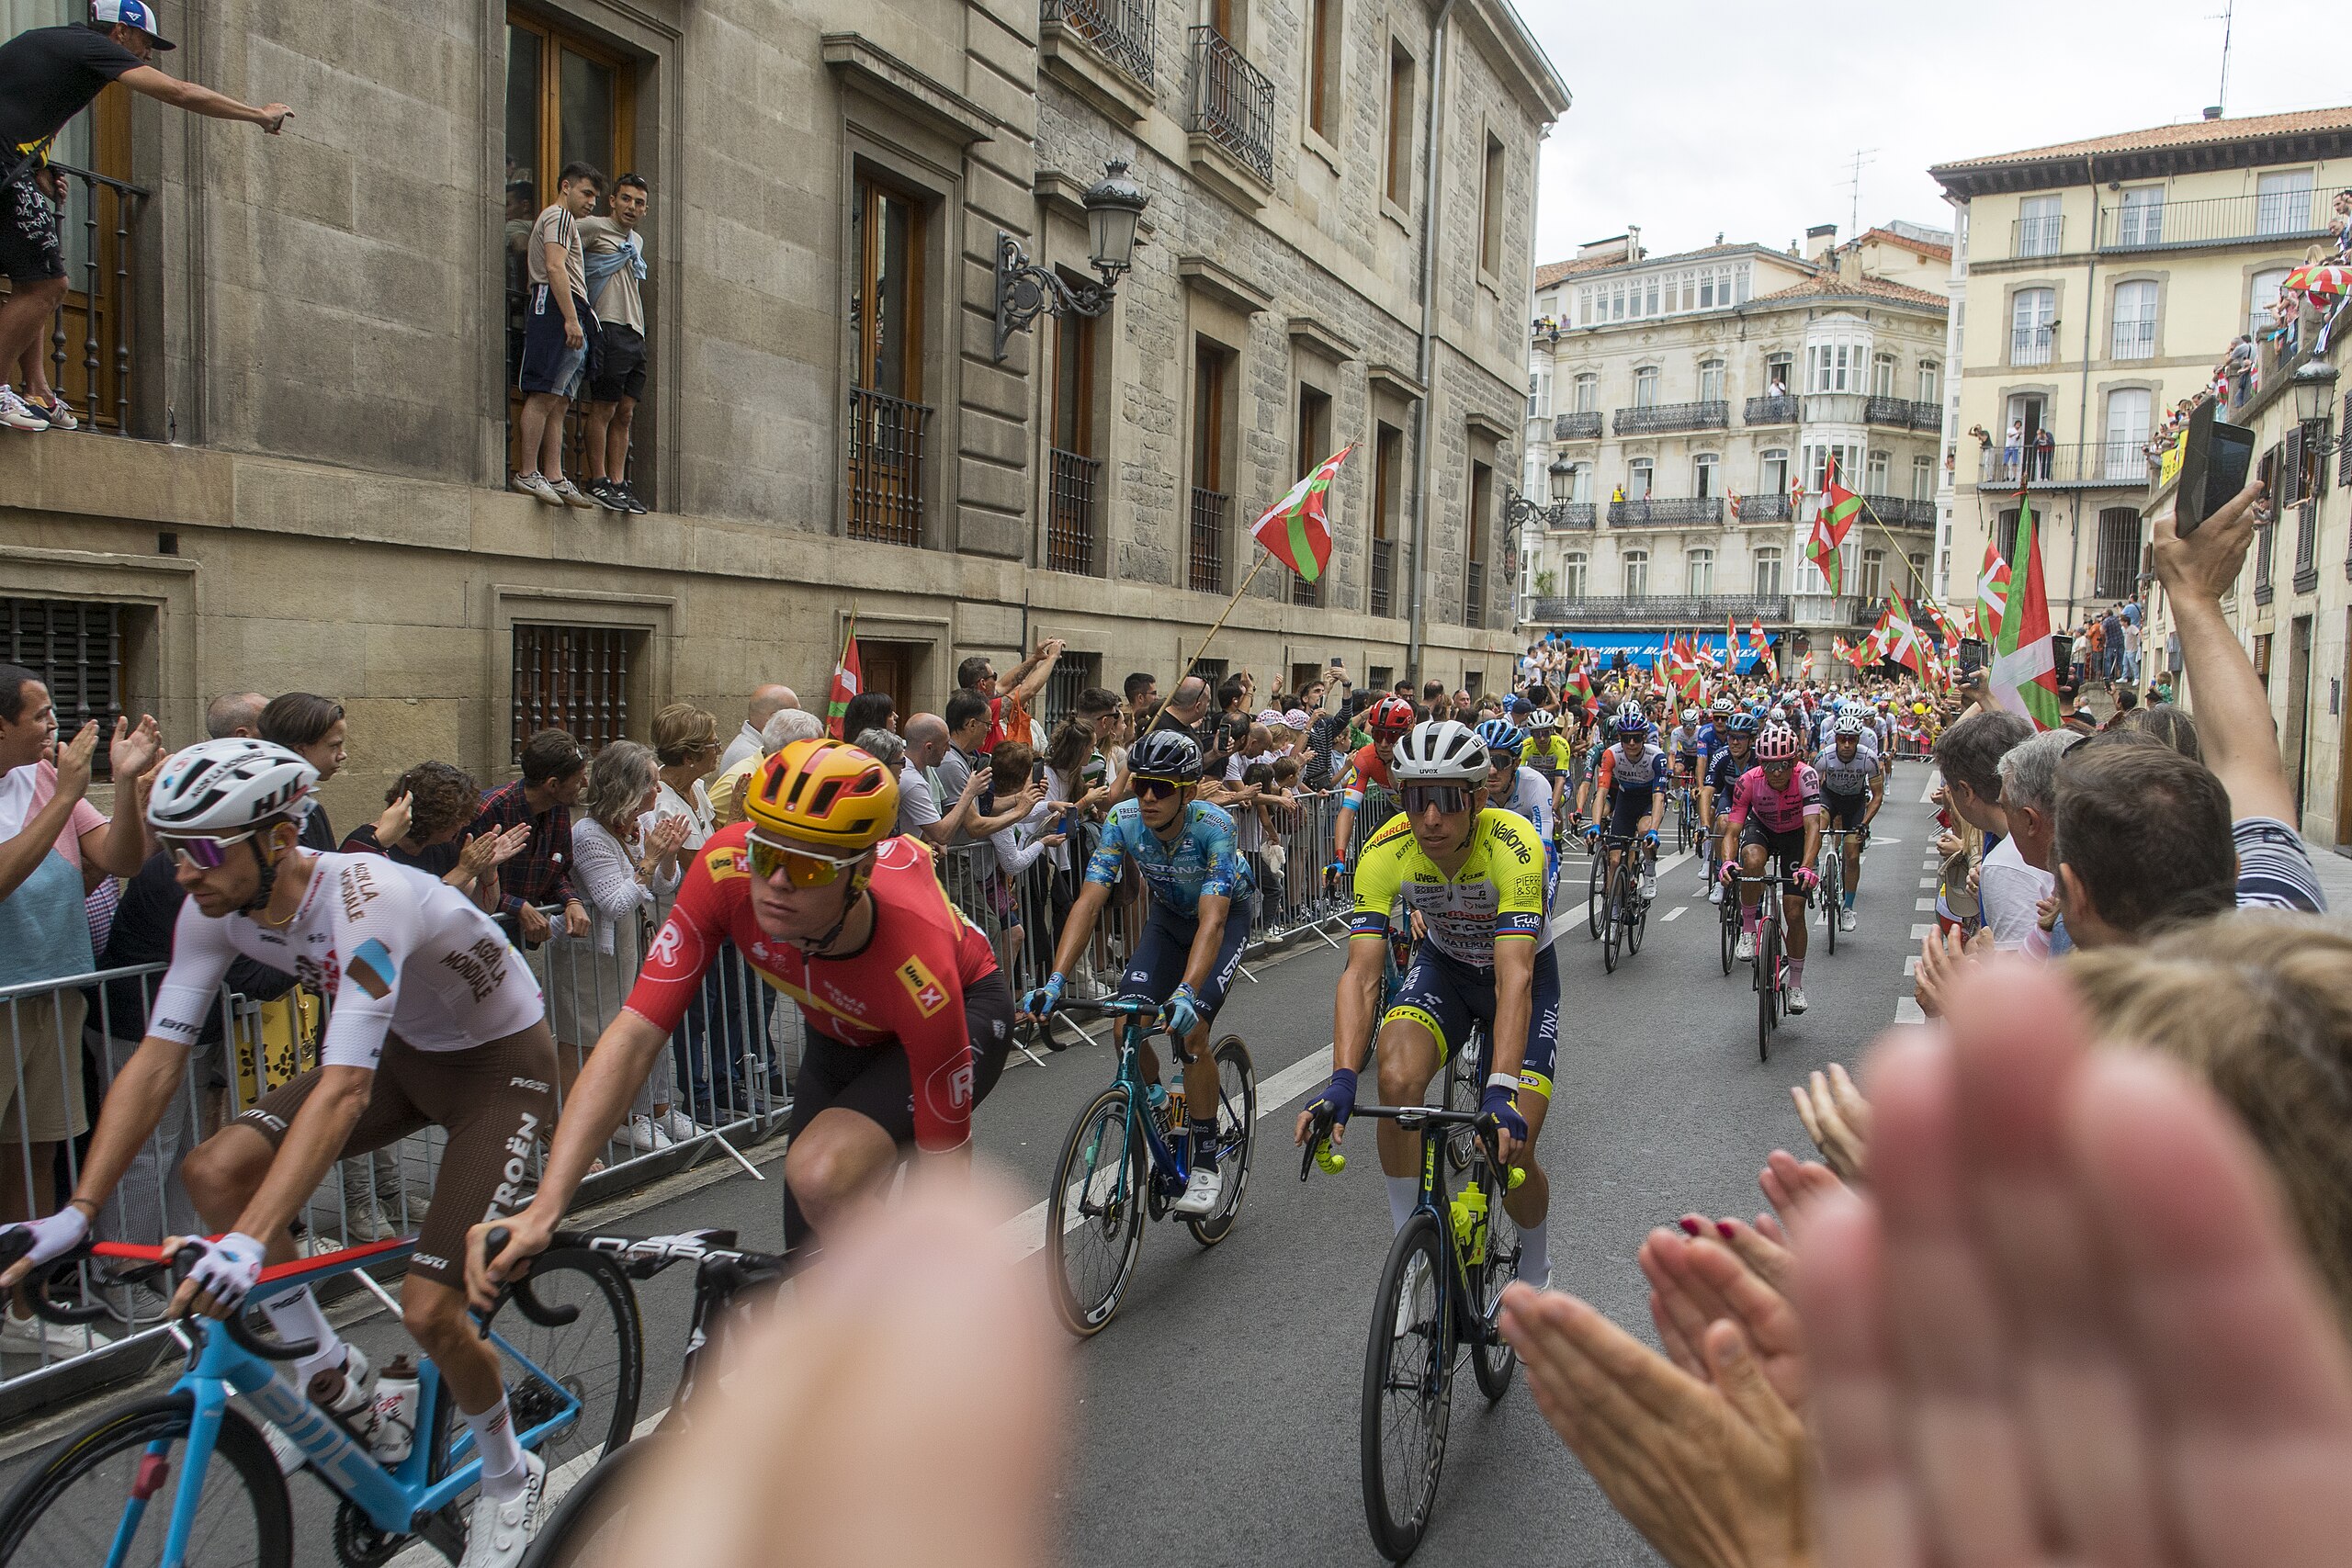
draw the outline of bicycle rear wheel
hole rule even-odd
[[[1627,882],[1625,907],[1626,910],[1626,945],[1628,953],[1638,953],[1645,937],[1649,904],[1638,897],[1638,887],[1629,872]]]
[[[1505,1183],[1481,1153],[1471,1176],[1486,1191],[1487,1227],[1483,1258],[1467,1270],[1474,1297],[1466,1305],[1475,1321],[1472,1362],[1476,1382],[1490,1404],[1500,1400],[1509,1388],[1516,1365],[1516,1353],[1494,1325],[1502,1290],[1515,1279],[1521,1248],[1518,1228],[1504,1208]]]
[[[1048,1215],[1046,1244],[1051,1256],[1055,1307],[1065,1326],[1080,1337],[1091,1337],[1109,1323],[1134,1272],[1140,1248],[1145,1200],[1145,1155],[1136,1137],[1126,1086],[1115,1082],[1083,1107],[1074,1121],[1056,1168]]]
[[[0,1562],[52,1568],[109,1562],[137,1487],[150,1494],[118,1560],[127,1568],[161,1563],[194,1409],[194,1396],[184,1392],[155,1396],[116,1411],[55,1446],[25,1477],[0,1509]],[[190,1568],[289,1568],[293,1559],[291,1510],[286,1483],[257,1428],[233,1407],[224,1414],[184,1560]]]
[[[1243,1040],[1230,1033],[1216,1043],[1212,1051],[1219,1071],[1218,1134],[1218,1165],[1221,1180],[1220,1206],[1211,1214],[1186,1222],[1195,1240],[1206,1247],[1222,1240],[1235,1224],[1247,1184],[1254,1145],[1256,1112],[1256,1081],[1253,1064]]]
[[[1719,921],[1722,973],[1726,976],[1731,973],[1736,960],[1736,940],[1739,923],[1739,903],[1736,888],[1725,888],[1719,908]]]
[[[1630,851],[1621,858],[1618,869],[1610,873],[1607,879],[1603,925],[1604,965],[1607,972],[1613,973],[1617,966],[1623,931],[1623,912],[1626,886],[1625,868],[1630,859]]]
[[[614,1450],[579,1478],[560,1501],[530,1543],[520,1568],[619,1568],[630,1507],[639,1498],[635,1483],[662,1454],[672,1439],[658,1432]]]
[[[1838,897],[1831,889],[1842,889],[1842,857],[1833,850],[1825,856],[1820,886],[1823,891],[1822,909],[1828,953],[1834,954],[1837,948]]]
[[[1770,1039],[1778,1020],[1780,987],[1780,921],[1777,912],[1766,911],[1759,923],[1756,962],[1756,985],[1758,998],[1758,1038],[1759,1060],[1769,1061]],[[1777,890],[1767,888],[1767,898],[1778,897]]]
[[[1442,1468],[1447,1435],[1454,1344],[1453,1324],[1443,1289],[1442,1271],[1451,1267],[1437,1218],[1425,1211],[1417,1213],[1394,1240],[1374,1300],[1366,1353],[1361,1428],[1362,1479],[1368,1527],[1377,1550],[1392,1562],[1401,1562],[1416,1549],[1426,1528]]]

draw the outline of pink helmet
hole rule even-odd
[[[1801,755],[1801,743],[1794,731],[1784,724],[1773,724],[1765,728],[1755,743],[1755,752],[1759,761],[1765,763],[1792,761]]]

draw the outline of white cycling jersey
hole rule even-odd
[[[1552,785],[1533,768],[1521,765],[1517,768],[1514,780],[1507,797],[1493,798],[1491,804],[1519,814],[1537,829],[1541,842],[1548,845],[1552,840],[1555,825]]]
[[[326,852],[313,855],[310,884],[293,918],[283,929],[264,926],[248,914],[206,917],[192,899],[183,904],[175,925],[171,965],[157,990],[148,1032],[186,1045],[194,1043],[232,961],[240,954],[292,976],[327,998],[331,1010],[320,1052],[321,1064],[376,1068],[389,1031],[418,1051],[456,1053],[524,1031],[544,1016],[540,987],[492,919],[455,888],[423,872],[375,855]]]

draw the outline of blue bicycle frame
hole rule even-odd
[[[406,1458],[390,1471],[278,1372],[273,1361],[246,1348],[209,1320],[191,1319],[201,1326],[201,1345],[172,1392],[190,1393],[194,1404],[162,1561],[163,1568],[181,1568],[228,1402],[239,1393],[298,1446],[329,1487],[360,1508],[377,1528],[390,1534],[410,1534],[418,1517],[435,1514],[477,1483],[480,1467],[469,1431],[461,1431],[449,1451],[450,1467],[437,1480],[429,1478],[441,1379],[430,1359],[421,1358],[416,1439]],[[264,1287],[312,1282],[364,1266],[405,1258],[417,1246],[413,1237],[312,1259],[266,1271]],[[167,1470],[165,1441],[151,1444],[107,1558],[107,1568],[120,1568]],[[522,1449],[531,1450],[577,1420],[579,1397],[492,1329],[487,1336],[502,1355],[534,1375],[564,1402],[556,1415],[516,1436]]]

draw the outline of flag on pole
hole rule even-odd
[[[1352,443],[1317,467],[1251,525],[1253,538],[1306,582],[1317,581],[1327,568],[1333,545],[1326,513],[1327,492],[1340,467],[1352,450]]]
[[[1997,638],[2011,579],[2010,566],[1999,555],[1996,541],[1987,539],[1984,558],[1976,583],[1976,592],[1979,604],[1979,619],[1987,638]]]
[[[1928,659],[1925,643],[1901,596],[1890,591],[1885,610],[1881,617],[1883,657],[1909,667],[1925,680],[1928,674]]]
[[[1827,581],[1832,595],[1842,592],[1839,550],[1861,507],[1860,498],[1839,484],[1836,457],[1830,457],[1826,471],[1823,498],[1807,541],[1807,553]]]
[[[1568,673],[1563,688],[1568,697],[1580,704],[1589,704],[1593,699],[1593,690],[1590,680],[1579,660],[1578,663]]]
[[[853,739],[843,735],[846,706],[862,690],[862,661],[854,637],[855,619],[854,611],[850,616],[844,648],[833,677],[828,702],[828,734],[834,739]]]
[[[2055,662],[2037,526],[2028,500],[2022,496],[2014,554],[2021,569],[2011,573],[1995,639],[1989,677],[1992,694],[2003,708],[2029,718],[2040,731],[2056,728],[2061,721]]]

